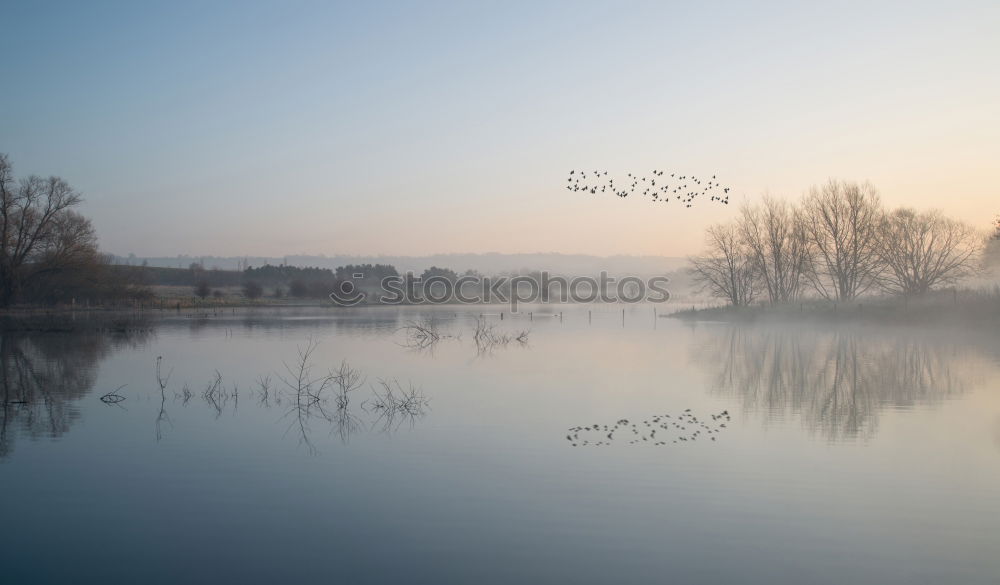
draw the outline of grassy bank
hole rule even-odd
[[[918,298],[884,297],[867,297],[848,303],[811,299],[779,304],[763,303],[745,307],[728,306],[683,310],[663,316],[692,321],[715,321],[738,322],[773,321],[858,322],[882,324],[950,324],[974,326],[1000,326],[1000,291],[951,290],[935,292]]]

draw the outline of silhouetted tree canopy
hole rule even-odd
[[[64,179],[53,176],[46,178],[33,175],[19,181],[14,178],[12,166],[6,154],[0,154],[0,306],[8,306],[15,302],[48,303],[66,302],[81,296],[96,301],[149,295],[141,284],[140,272],[115,270],[109,259],[98,252],[96,233],[90,221],[73,210],[83,199]]]
[[[426,269],[422,272],[421,277],[424,280],[433,277],[443,278],[449,281],[454,282],[458,279],[459,275],[453,270],[446,268],[442,268],[435,266]]]
[[[811,291],[823,298],[846,301],[873,289],[899,295],[921,295],[943,285],[950,285],[975,271],[984,237],[970,226],[935,211],[921,212],[903,208],[888,212],[882,208],[877,192],[871,185],[833,181],[812,190],[798,205],[766,196],[761,203],[744,205],[736,221],[707,229],[708,251],[691,260],[693,278],[708,292],[737,306],[748,304],[758,291],[772,302],[787,302]],[[1000,223],[994,237],[1000,239]],[[989,249],[982,260],[989,261]]]

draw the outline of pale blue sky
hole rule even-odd
[[[704,202],[692,209],[568,193],[562,187],[569,169],[584,167],[623,172],[665,168],[688,174],[715,174],[734,187],[735,201],[754,200],[765,191],[792,197],[830,177],[873,181],[889,204],[935,207],[984,227],[1000,207],[997,169],[1000,151],[1000,3],[715,3],[419,3],[17,2],[3,4],[3,88],[0,92],[0,151],[9,153],[19,174],[59,174],[83,191],[105,250],[143,255],[214,254],[529,252],[684,255],[700,249],[702,228],[736,211]]]

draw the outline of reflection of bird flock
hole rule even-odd
[[[608,177],[608,171],[570,171],[566,188],[571,191],[595,194],[608,193],[623,198],[636,193],[649,197],[655,202],[668,202],[672,200],[678,201],[688,207],[692,207],[694,200],[700,196],[709,196],[710,201],[728,205],[730,187],[720,185],[715,174],[707,179],[699,178],[692,175],[682,175],[654,169],[649,177],[627,173],[627,180],[615,182],[614,177]]]
[[[714,441],[731,419],[727,410],[710,415],[710,420],[702,420],[691,413],[689,408],[679,415],[661,414],[640,422],[631,422],[627,419],[622,419],[611,425],[601,425],[579,426],[570,428],[566,439],[574,446],[593,446],[610,445],[617,441],[627,441],[629,445],[640,444],[649,444],[659,446],[699,441]]]

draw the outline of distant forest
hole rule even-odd
[[[242,271],[251,266],[306,266],[331,269],[354,264],[386,264],[394,266],[400,273],[412,272],[418,274],[433,266],[446,266],[460,273],[470,269],[486,274],[503,274],[542,269],[568,274],[598,274],[602,269],[614,274],[648,276],[681,270],[687,263],[686,257],[624,255],[602,256],[579,254],[541,253],[455,253],[420,256],[388,255],[293,255],[277,257],[251,256],[198,256],[186,255],[153,257],[130,254],[114,256],[114,261],[119,264],[174,268],[185,268],[194,262],[208,269]]]

